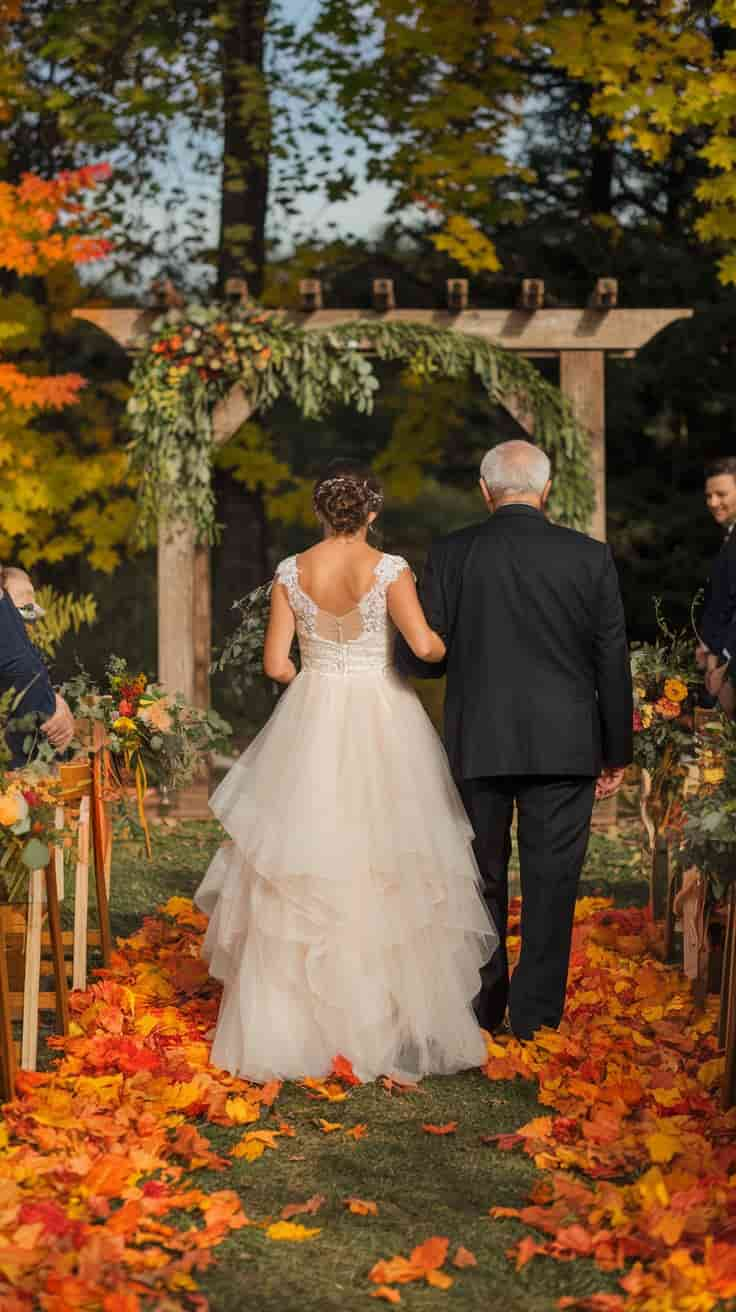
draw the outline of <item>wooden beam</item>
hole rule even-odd
[[[252,400],[240,384],[236,384],[226,396],[215,405],[212,418],[214,444],[218,446],[227,442],[250,417],[254,408]]]
[[[616,307],[618,303],[618,295],[619,287],[618,280],[614,278],[599,278],[596,282],[589,303],[594,308],[606,310],[610,310]]]
[[[170,693],[180,692],[189,704],[193,703],[195,691],[194,665],[194,619],[195,533],[194,526],[185,522],[173,522],[163,516],[159,522],[158,543],[158,678]]]
[[[587,429],[591,437],[593,474],[595,487],[596,502],[590,529],[592,535],[602,541],[606,541],[606,466],[605,443],[605,357],[603,351],[561,351],[560,356],[560,388],[571,404],[579,422]]]
[[[466,310],[460,313],[437,310],[389,309],[380,313],[364,309],[318,310],[307,315],[296,311],[286,312],[286,320],[299,324],[308,331],[330,328],[361,321],[411,323],[457,331],[497,342],[507,349],[524,353],[542,350],[567,350],[638,351],[658,333],[673,323],[693,317],[693,309],[617,309],[608,311],[587,307],[571,309],[542,309],[532,313],[522,310]],[[108,309],[86,307],[73,310],[73,316],[94,324],[128,349],[132,348],[134,337],[146,331],[159,312],[133,309]]]
[[[543,309],[545,296],[545,282],[540,279],[527,278],[522,280],[519,301],[519,307],[522,311],[535,312]]]
[[[193,636],[194,690],[193,705],[203,709],[208,709],[210,704],[210,681],[212,610],[211,589],[211,554],[209,545],[205,543],[195,546],[193,565]]]
[[[499,401],[506,411],[514,418],[530,439],[534,439],[535,426],[533,414],[526,399],[520,393],[515,393]]]
[[[322,282],[318,279],[301,279],[299,283],[300,307],[303,313],[310,314],[323,308],[323,301]]]

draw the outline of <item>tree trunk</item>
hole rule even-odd
[[[605,137],[608,125],[607,120],[599,119],[592,122],[591,158],[585,206],[587,214],[610,214],[612,209],[615,156],[615,145]]]
[[[228,23],[222,39],[222,66],[224,127],[221,217],[218,270],[218,286],[221,293],[228,277],[245,277],[253,294],[259,295],[262,289],[265,258],[265,226],[268,195],[271,124],[269,92],[264,70],[265,32],[270,0],[222,0],[220,12]]]

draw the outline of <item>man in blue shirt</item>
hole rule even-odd
[[[33,715],[41,730],[59,754],[65,751],[74,734],[74,721],[67,704],[53,689],[43,656],[28,636],[21,611],[6,587],[5,572],[0,567],[0,696],[12,688],[21,698],[13,713],[13,719]],[[27,730],[17,730],[7,733],[7,741],[11,751],[10,769],[21,768],[26,762],[23,744]],[[26,586],[33,602],[32,585],[24,571],[12,570],[14,584]],[[21,603],[24,599],[18,592],[17,599]]]

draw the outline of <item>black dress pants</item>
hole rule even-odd
[[[563,1014],[576,893],[588,843],[596,780],[590,777],[496,776],[456,781],[475,833],[474,849],[482,878],[483,897],[499,933],[500,944],[492,959],[481,969],[482,987],[474,1005],[480,1025],[491,1031],[501,1023],[508,1003],[510,1025],[517,1037],[528,1040],[541,1025],[557,1027]],[[516,803],[522,898],[520,958],[510,983],[506,947],[508,904],[508,870],[514,802]]]

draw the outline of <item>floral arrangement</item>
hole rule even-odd
[[[0,699],[0,902],[14,902],[26,900],[30,872],[48,865],[52,843],[60,839],[55,827],[55,782],[40,775],[31,768],[9,772],[10,753],[5,740],[4,731],[11,717],[16,694],[11,690]]]
[[[697,775],[697,787],[684,798],[680,843],[676,858],[679,869],[683,871],[694,866],[708,879],[711,891],[717,901],[724,896],[727,885],[736,878],[736,723],[722,714],[707,726],[699,738],[694,771]]]
[[[161,685],[151,681],[144,672],[132,673],[123,657],[111,656],[106,667],[106,688],[102,692],[83,671],[61,688],[77,720],[102,722],[119,783],[123,783],[124,771],[132,774],[135,781],[139,815],[149,853],[150,843],[143,805],[146,790],[150,782],[173,789],[181,787],[193,778],[207,753],[227,747],[231,728],[217,711],[189,706],[179,694],[169,694]]]
[[[234,692],[241,695],[265,677],[263,669],[263,651],[269,615],[272,581],[268,581],[255,589],[245,597],[233,603],[232,609],[239,612],[239,622],[212,664],[210,672],[215,673],[229,670]],[[298,643],[294,642],[290,656],[299,669]]]
[[[416,362],[423,372],[455,379],[475,374],[493,400],[523,398],[557,470],[551,513],[574,527],[586,528],[594,505],[589,436],[577,422],[568,401],[523,358],[483,339],[420,324],[372,319],[325,329],[304,330],[293,317],[249,303],[191,303],[165,311],[137,343],[140,350],[131,375],[133,394],[128,402],[132,467],[139,475],[137,534],[142,542],[152,542],[161,513],[193,524],[198,541],[215,541],[217,531],[211,476],[213,453],[212,411],[239,384],[257,412],[283,397],[291,397],[305,418],[320,418],[336,405],[354,406],[359,412],[370,413],[379,384],[372,359]]]
[[[688,765],[694,754],[694,713],[696,693],[702,679],[695,665],[693,637],[688,631],[673,632],[664,619],[659,601],[654,599],[659,636],[653,644],[633,644],[631,655],[631,665],[634,690],[634,761],[650,776],[651,788],[647,798],[647,809],[655,828],[661,831],[667,828],[679,805]]]

